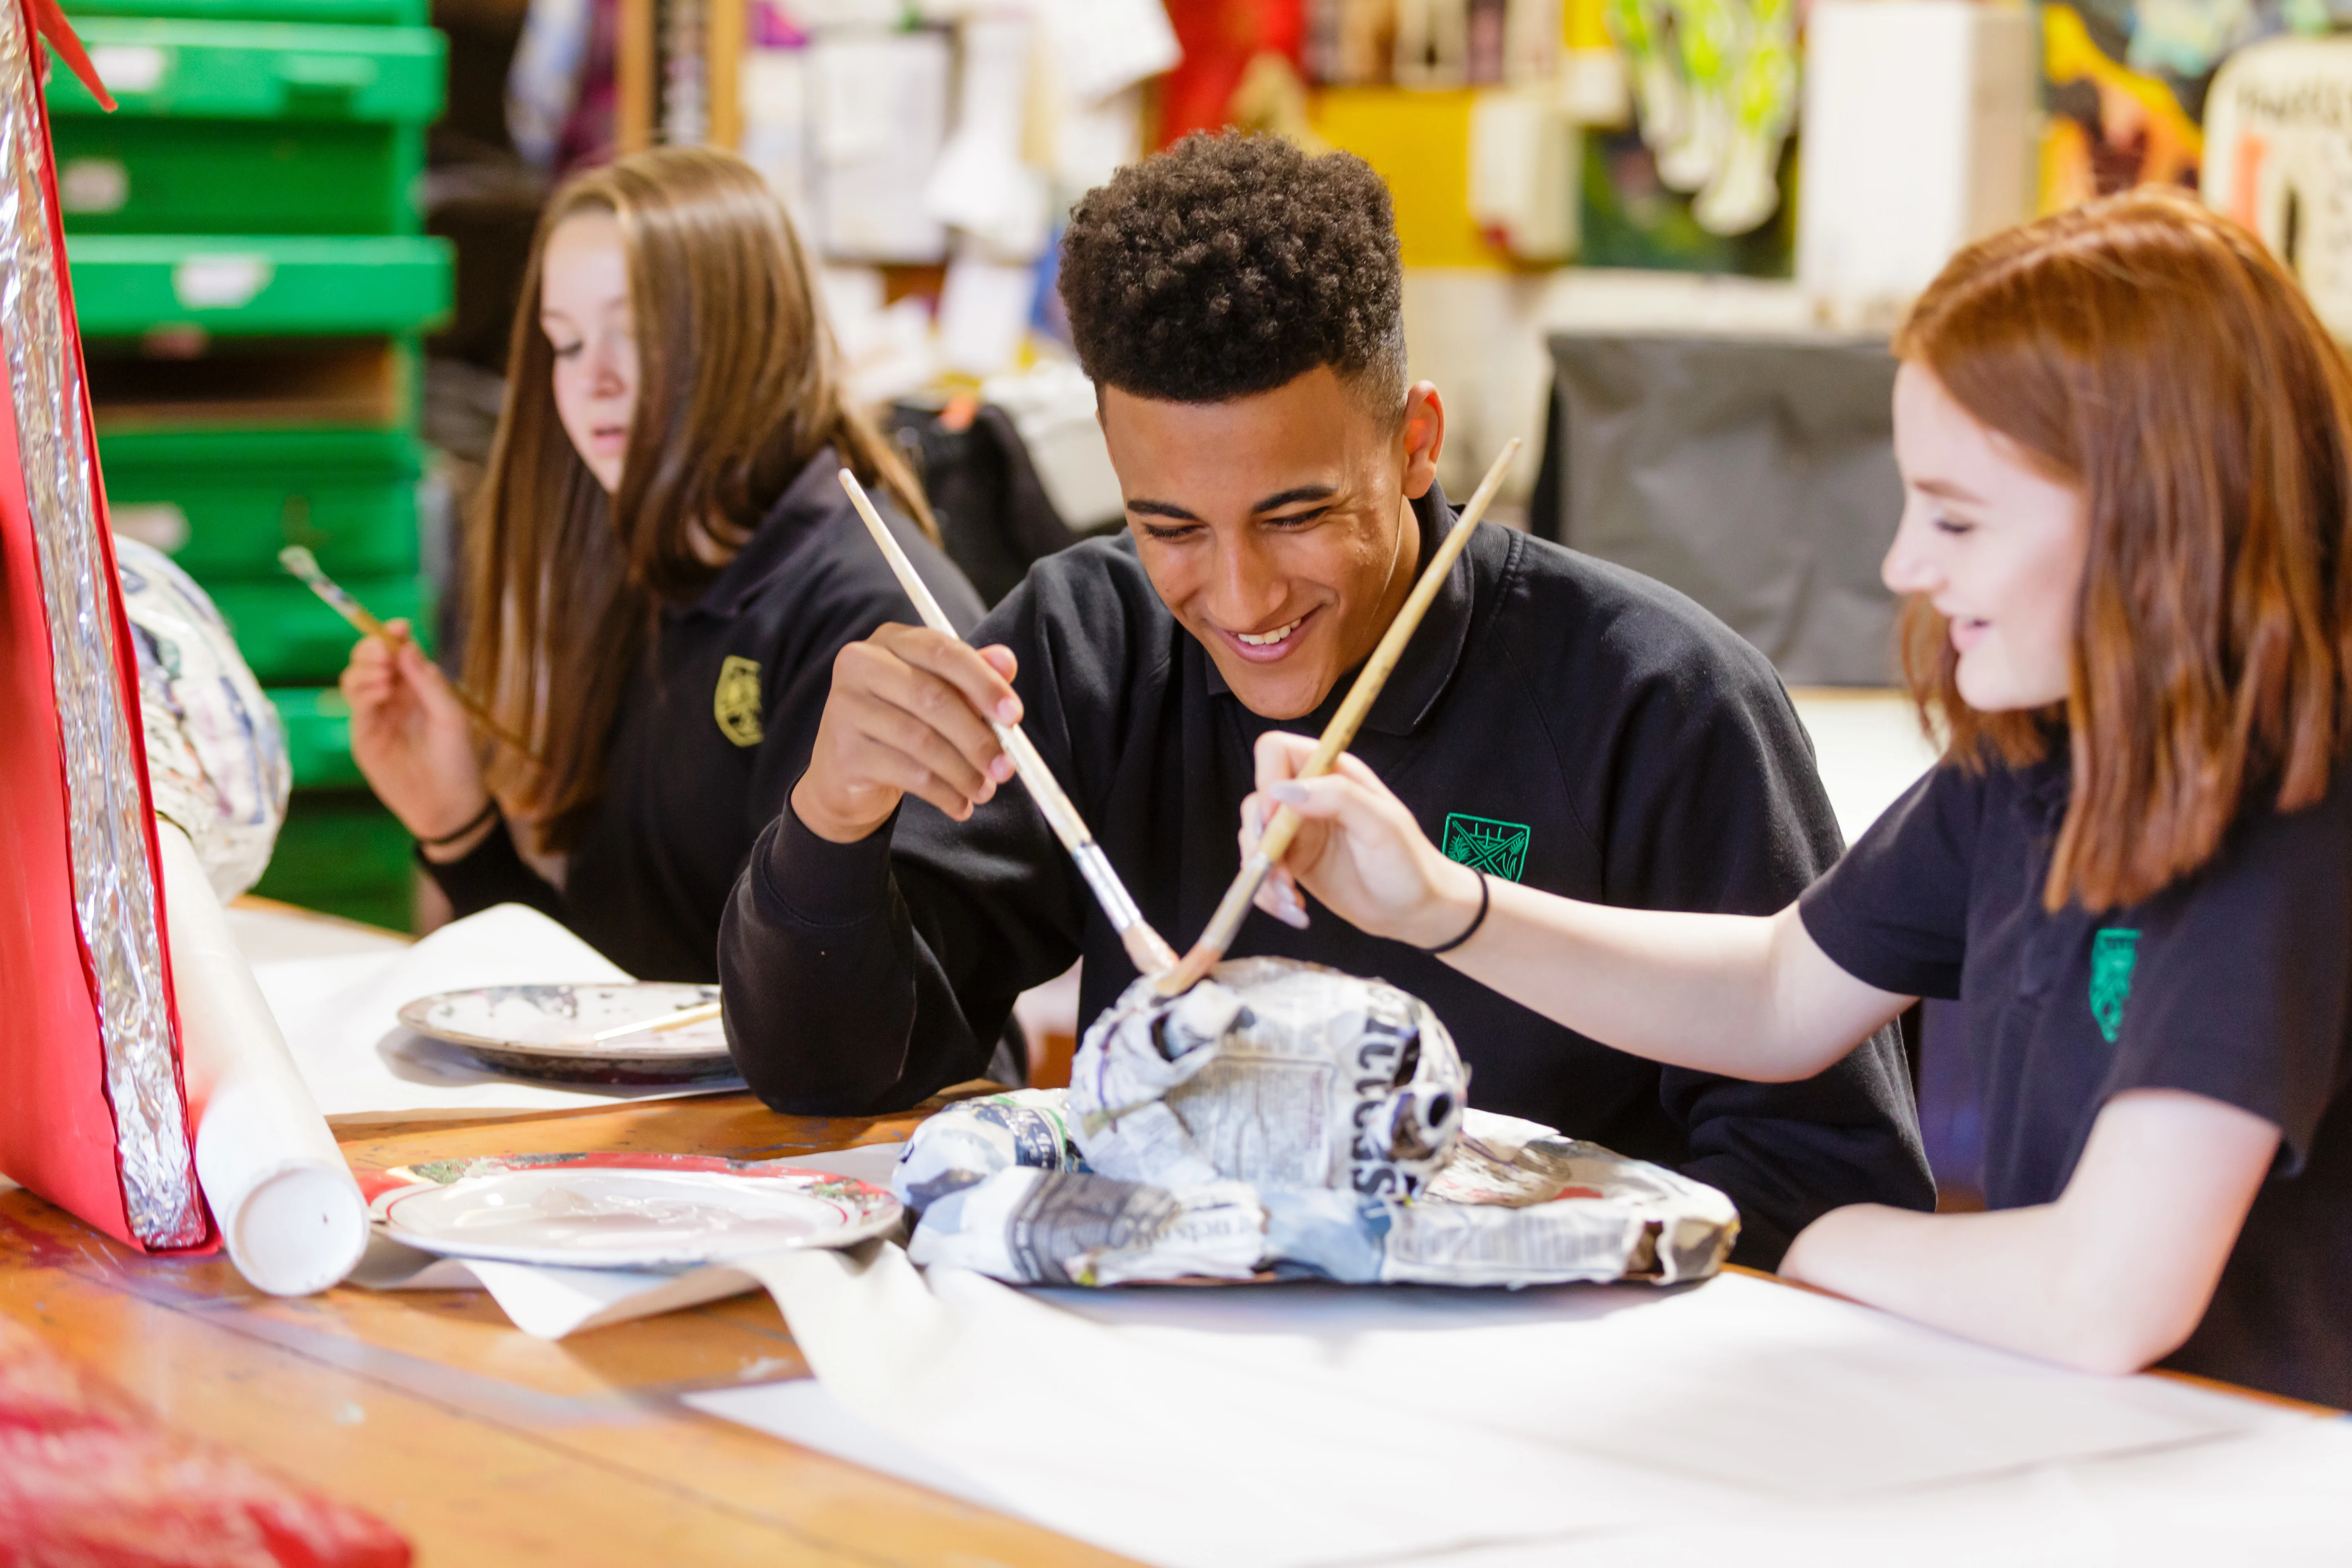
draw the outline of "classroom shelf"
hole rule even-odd
[[[262,893],[401,930],[410,924],[414,878],[408,837],[367,791],[349,752],[349,714],[334,687],[357,634],[277,563],[278,550],[298,543],[378,614],[412,619],[429,644],[435,588],[423,574],[420,522],[426,452],[419,435],[421,335],[446,321],[455,301],[453,248],[420,233],[426,128],[445,107],[448,44],[428,23],[428,0],[68,0],[67,11],[120,110],[106,114],[69,71],[50,72],[47,92],[72,294],[85,352],[103,479],[115,528],[168,551],[210,594],[286,723],[296,789]]]
[[[87,17],[118,16],[219,20],[276,20],[295,22],[423,26],[429,17],[429,0],[69,0],[63,7],[79,33]]]
[[[110,117],[70,72],[54,73],[47,94],[53,120],[142,118],[233,120],[354,121],[423,125],[437,116],[443,104],[447,46],[442,35],[428,27],[192,20],[150,17],[91,18],[76,25],[101,79],[121,106]]]
[[[297,790],[268,869],[254,890],[257,894],[396,931],[409,930],[413,921],[414,881],[413,842],[399,823],[366,790]]]
[[[298,790],[362,788],[365,782],[349,752],[350,709],[338,689],[332,686],[319,688],[276,688],[265,691],[280,715],[286,731],[294,787]]]
[[[330,575],[356,578],[414,574],[419,566],[418,487],[424,472],[423,447],[415,437],[402,430],[279,431],[230,428],[101,433],[99,449],[116,528],[161,549],[205,583],[217,584],[242,579],[281,580],[277,552],[292,543],[310,548]]]
[[[178,327],[215,334],[407,333],[428,330],[446,317],[453,304],[454,257],[446,240],[423,237],[355,237],[71,235],[67,247],[77,313],[84,337],[139,336]]]

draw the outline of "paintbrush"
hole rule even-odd
[[[1087,826],[1020,726],[991,721],[992,728],[1048,823],[1077,867],[1140,973],[1157,974],[1177,963],[1175,952],[1146,921]],[[958,635],[850,469],[840,470],[841,483],[925,625],[953,638]]]
[[[1522,442],[1514,437],[1495,461],[1449,532],[1423,567],[1412,591],[1381,639],[1297,778],[1314,778],[1328,773],[1350,742],[1464,546],[1488,508]],[[1303,819],[1285,805],[1267,826],[1256,850],[1244,861],[1194,946],[1175,967],[1155,975],[1155,987],[1162,996],[1177,995],[1201,980],[1230,947],[1265,876],[1285,853]]]
[[[688,1006],[654,1019],[609,1027],[588,1036],[588,1043],[600,1045],[635,1035],[666,1032],[720,1017],[722,1004],[715,1001]]]
[[[324,602],[362,635],[375,637],[395,650],[410,638],[394,631],[321,570],[309,548],[296,545],[283,548],[278,555],[282,567],[310,588]],[[490,715],[484,704],[453,680],[446,685],[452,696],[471,717],[502,742],[535,763],[542,762],[535,751]]]

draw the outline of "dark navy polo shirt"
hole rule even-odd
[[[1629,907],[1763,913],[1784,908],[1835,859],[1842,844],[1801,724],[1768,661],[1695,604],[1658,584],[1519,532],[1487,524],[1468,542],[1350,749],[1396,791],[1439,847],[1495,874],[1569,896]],[[1024,790],[1013,785],[959,824],[911,799],[887,827],[851,846],[820,840],[787,811],[757,848],[719,936],[730,1043],[750,1085],[781,1110],[858,1115],[911,1105],[940,1087],[980,1074],[1015,996],[1084,956],[1080,1018],[1092,1019],[1136,976],[1130,961]],[[1890,1030],[1804,1083],[1765,1086],[1660,1067],[1578,1036],[1408,945],[1370,936],[1324,910],[1303,932],[1253,911],[1232,952],[1297,958],[1394,983],[1432,1005],[1471,1067],[1470,1100],[1683,1170],[1730,1194],[1743,1216],[1738,1258],[1769,1268],[1803,1225],[1831,1206],[1867,1200],[1925,1208],[1933,1203],[1903,1059]],[[1237,868],[1238,805],[1254,785],[1253,742],[1274,724],[1241,705],[1200,643],[1168,612],[1125,533],[1042,560],[974,636],[1014,649],[1026,729],[1152,923],[1179,948],[1196,938]],[[1426,561],[1454,517],[1435,488],[1414,507]],[[1318,734],[1350,683],[1343,679],[1320,710],[1279,727]]]
[[[2129,1089],[2188,1090],[2245,1110],[2279,1126],[2284,1141],[2200,1327],[2167,1365],[2329,1405],[2352,1406],[2352,768],[2341,763],[2323,801],[2289,816],[2260,805],[2245,810],[2210,864],[2138,905],[2095,914],[2073,904],[2048,914],[2040,900],[2071,786],[2063,736],[2053,757],[2027,769],[1936,767],[1886,813],[1801,904],[1806,929],[1834,963],[1868,984],[1900,994],[1958,999],[1985,1096],[1986,1200],[1994,1209],[2047,1204],[2062,1195],[2105,1102]]]
[[[503,824],[467,858],[446,865],[423,862],[462,916],[506,900],[529,904],[556,918],[638,978],[706,983],[717,979],[716,946],[721,910],[759,833],[775,819],[812,750],[838,650],[889,622],[917,624],[919,618],[838,483],[839,460],[828,447],[803,467],[733,559],[691,603],[663,607],[647,655],[623,690],[605,753],[603,786],[569,858],[561,890],[521,861]],[[982,605],[959,570],[884,499],[877,503],[952,622],[967,633],[981,619]]]

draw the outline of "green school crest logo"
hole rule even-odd
[[[722,664],[714,693],[713,705],[716,722],[727,738],[738,747],[757,746],[763,739],[759,662],[738,656],[727,656]]]
[[[2117,1041],[2130,989],[2140,933],[2137,930],[2107,927],[2094,933],[2089,991],[2090,1010],[2105,1039],[2111,1045]]]
[[[1530,835],[1529,826],[1461,814],[1449,814],[1444,822],[1442,852],[1449,858],[1480,871],[1517,882],[1522,879]]]

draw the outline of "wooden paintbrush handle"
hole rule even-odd
[[[1304,779],[1319,777],[1331,771],[1351,742],[1468,540],[1487,510],[1522,442],[1512,437],[1420,574],[1412,590],[1378,645],[1297,777]],[[1277,811],[1262,837],[1259,852],[1271,863],[1278,863],[1295,837],[1302,818],[1286,805]]]
[[[1074,851],[1092,841],[1092,835],[1020,726],[991,721],[992,727],[1047,821],[1066,848]],[[845,490],[927,627],[962,640],[852,472],[845,468],[839,476]]]
[[[1413,588],[1372,653],[1297,777],[1305,780],[1328,773],[1351,742],[1454,564],[1488,508],[1522,443],[1516,437],[1508,442],[1419,575]],[[1203,978],[1236,936],[1261,880],[1288,849],[1303,819],[1284,805],[1267,825],[1256,850],[1245,860],[1195,944],[1176,966],[1155,976],[1155,985],[1161,995],[1175,995]]]

